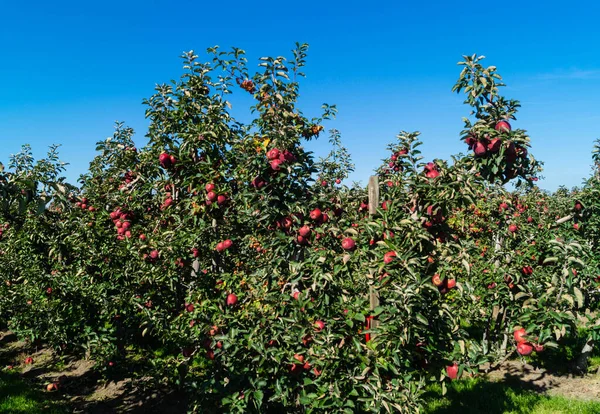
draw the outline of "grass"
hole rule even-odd
[[[504,413],[509,414],[595,414],[600,413],[600,402],[573,400],[560,397],[548,396],[533,391],[516,388],[512,388],[505,384],[497,382],[490,382],[478,379],[468,379],[453,382],[448,388],[447,394],[443,396],[439,385],[430,386],[425,394],[426,402],[424,413],[429,414],[448,414],[452,413],[471,414],[479,413],[494,414]]]
[[[0,413],[23,414],[35,414],[39,413],[52,414],[63,414],[68,412],[66,408],[55,401],[49,394],[45,394],[42,390],[37,390],[30,384],[21,379],[17,373],[0,372]]]

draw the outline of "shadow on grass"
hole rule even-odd
[[[25,414],[35,414],[39,413],[60,414],[69,412],[60,400],[53,395],[45,394],[32,388],[29,383],[21,379],[18,374],[4,372],[0,372],[0,413]]]
[[[545,387],[533,387],[529,384],[525,384],[516,377],[508,375],[503,382],[491,382],[481,379],[469,379],[452,382],[449,386],[447,394],[442,396],[441,385],[430,386],[424,396],[426,403],[424,412],[428,414],[449,414],[453,413],[470,414],[477,414],[481,413],[492,414],[512,413],[510,414],[559,413],[596,414],[600,412],[600,402],[588,402],[544,395]]]

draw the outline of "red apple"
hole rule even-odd
[[[303,237],[305,237],[309,236],[311,232],[311,228],[309,226],[305,225],[299,229],[299,235]]]
[[[233,243],[232,241],[233,240],[227,239],[223,241],[223,248],[226,249],[230,248],[231,247]]]
[[[528,342],[522,342],[517,345],[517,352],[521,355],[526,356],[531,354],[533,350],[533,346]]]
[[[217,198],[217,203],[218,205],[222,205],[227,202],[228,198],[227,199],[227,195],[219,195]]]
[[[159,162],[162,167],[166,169],[170,168],[172,164],[170,155],[169,154],[165,152],[166,153],[161,153],[159,157]]]
[[[59,387],[59,383],[57,382],[54,382],[47,384],[46,389],[49,392],[57,391]]]
[[[215,190],[216,188],[216,187],[213,183],[209,183],[205,185],[205,188],[206,192],[211,192]]]
[[[273,159],[275,160],[270,161],[270,166],[273,171],[280,171],[282,162],[278,159]]]
[[[453,289],[456,285],[456,280],[454,279],[448,279],[446,283],[447,288],[449,289]]]
[[[276,148],[274,148],[267,152],[267,159],[271,161],[272,160],[274,160],[279,159],[279,158],[281,154],[280,150]]]
[[[459,369],[458,364],[454,363],[455,364],[446,367],[446,372],[449,378],[453,380],[457,378]]]
[[[207,193],[207,200],[213,202],[217,200],[217,194],[213,191],[211,191]]]
[[[323,321],[319,320],[317,320],[314,324],[316,330],[319,331],[323,330],[325,327],[325,323]]]
[[[232,293],[227,296],[226,301],[227,306],[233,306],[237,304],[238,299],[236,295]]]
[[[527,334],[525,328],[518,328],[520,329],[516,329],[513,334],[514,338],[517,343],[526,342],[526,336]]]
[[[195,307],[194,306],[194,305],[190,303],[191,304],[186,304],[185,307],[186,311],[189,312],[193,312]]]
[[[486,154],[487,150],[486,146],[481,142],[476,142],[474,146],[474,152],[476,156],[482,156]]]
[[[497,153],[500,149],[502,142],[500,138],[493,138],[487,145],[487,150],[491,153]]]
[[[349,237],[342,239],[342,248],[347,251],[350,251],[355,249],[356,245],[355,241],[351,238]]]
[[[510,224],[508,228],[509,232],[514,233],[515,233],[518,229],[517,225],[514,224]]]
[[[317,221],[321,219],[322,217],[322,213],[320,209],[319,208],[315,208],[317,209],[312,210],[309,215],[311,219]]]
[[[24,363],[27,365],[33,364],[33,358],[31,357],[27,357],[26,359],[25,357]]]
[[[440,276],[439,274],[434,274],[432,278],[432,283],[437,287],[439,287],[443,285],[443,281]]]
[[[500,121],[495,125],[495,129],[500,132],[510,132],[511,130],[511,126],[508,121],[504,120],[501,121]]]
[[[395,251],[391,251],[384,254],[384,263],[387,264],[391,263],[394,259],[397,256]]]
[[[157,259],[159,255],[159,254],[158,250],[154,250],[150,252],[149,257],[153,260]]]

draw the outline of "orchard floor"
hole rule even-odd
[[[61,359],[46,349],[32,349],[8,332],[0,332],[0,386],[0,413],[26,414],[45,413],[88,413],[92,414],[127,413],[148,413],[181,414],[186,413],[184,396],[144,388],[142,383],[133,383],[129,378],[115,378],[111,381],[106,381],[93,372],[93,361]],[[575,376],[554,374],[544,369],[517,361],[509,361],[484,377],[451,382],[446,395],[442,396],[440,385],[430,386],[427,391],[425,412],[429,414],[459,413],[464,414],[474,413],[497,414],[503,413],[564,414],[600,414],[600,375]],[[59,391],[46,392],[46,385],[54,381],[60,381]],[[33,364],[25,365],[24,361],[28,356],[33,358]]]

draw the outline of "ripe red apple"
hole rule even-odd
[[[384,263],[387,264],[391,263],[397,255],[395,251],[391,251],[384,254]]]
[[[320,209],[319,208],[315,208],[315,209],[311,211],[309,215],[311,219],[317,221],[321,219],[322,217],[322,213]]]
[[[323,330],[325,327],[325,323],[323,321],[319,320],[317,320],[314,324],[316,330],[319,331]]]
[[[252,180],[251,185],[255,188],[259,189],[265,186],[266,185],[266,181],[261,177],[260,176],[256,177]]]
[[[294,355],[294,359],[295,359],[301,363],[305,362],[304,361],[304,356],[300,354],[296,354]]]
[[[476,156],[482,156],[486,154],[487,150],[486,146],[481,142],[476,142],[474,146],[474,152]]]
[[[446,367],[446,372],[449,378],[452,380],[456,379],[458,375],[458,371],[459,369],[458,364],[454,363],[455,364]]]
[[[270,166],[273,171],[280,171],[282,162],[278,159],[273,159],[275,160],[270,161]]]
[[[544,350],[544,346],[539,344],[535,344],[534,347],[535,352],[538,353],[543,352]]]
[[[276,148],[273,148],[267,152],[267,159],[271,161],[272,160],[274,160],[279,159],[279,158],[281,154],[280,150]]]
[[[496,123],[495,128],[497,131],[502,132],[510,132],[511,130],[511,126],[508,121],[504,120],[503,120]]]
[[[303,237],[305,237],[309,236],[311,232],[311,228],[309,226],[305,225],[299,229],[299,235]]]
[[[209,183],[205,185],[205,188],[206,192],[213,192],[216,188],[216,187],[213,183]]]
[[[526,342],[526,337],[527,333],[525,329],[526,328],[518,328],[520,329],[516,329],[513,334],[514,338],[517,343]]]
[[[217,195],[214,191],[211,191],[207,193],[207,200],[212,202],[216,201],[218,196]]]
[[[222,205],[226,203],[228,200],[227,195],[226,195],[222,194],[224,195],[219,195],[217,198],[217,203],[218,205]]]
[[[282,162],[295,162],[296,160],[296,156],[288,150],[284,150],[281,154],[279,158]]]
[[[533,218],[529,216],[527,219],[528,224],[529,223],[532,223],[533,222]]]
[[[170,168],[172,165],[171,158],[169,154],[165,152],[163,153],[161,153],[159,157],[159,162],[162,167],[166,169]]]
[[[583,208],[581,203],[580,202],[576,202],[574,206],[574,209],[577,211],[583,210],[581,209]]]
[[[301,292],[300,294],[300,291],[295,291],[292,296],[295,300],[298,300],[300,296]]]
[[[193,312],[195,308],[193,304],[190,303],[185,305],[185,308],[187,312]]]
[[[487,145],[487,150],[491,153],[496,153],[500,150],[502,142],[500,138],[493,138]]]
[[[533,350],[533,346],[528,342],[522,342],[517,345],[517,352],[521,355],[526,356],[531,354]]]
[[[233,306],[237,304],[238,299],[236,295],[232,293],[227,296],[226,301],[227,306]]]
[[[308,239],[305,237],[301,235],[299,235],[298,234],[297,239],[298,244],[303,245],[307,245],[308,243]]]
[[[432,162],[430,162],[426,164],[424,168],[425,174],[427,178],[434,178],[439,177],[440,173],[436,164]]]
[[[27,365],[33,364],[33,358],[31,357],[27,357],[26,359],[25,357],[24,363]]]
[[[159,255],[159,251],[158,250],[154,250],[150,252],[149,257],[153,260],[157,259]]]
[[[514,233],[515,233],[518,229],[517,225],[514,224],[510,224],[508,228],[509,232]]]
[[[226,249],[230,248],[231,247],[233,243],[232,241],[233,240],[227,239],[223,241],[223,248]]]
[[[432,278],[432,283],[437,287],[439,287],[443,285],[443,281],[440,276],[439,274],[434,274]]]
[[[225,249],[224,246],[223,242],[218,242],[215,248],[215,249],[217,252],[221,252]]]
[[[446,281],[446,285],[448,289],[453,289],[456,285],[456,280],[454,279],[449,279]]]
[[[170,156],[170,161],[172,165],[175,165],[177,162],[177,160],[175,156],[171,155]]]
[[[340,184],[341,182],[341,180],[340,179],[336,179],[335,182],[336,184]]]
[[[349,237],[342,239],[342,248],[347,251],[350,251],[355,249],[356,245],[355,241],[351,238]]]
[[[47,384],[46,389],[49,392],[57,391],[59,387],[59,383],[57,382],[54,382]]]

